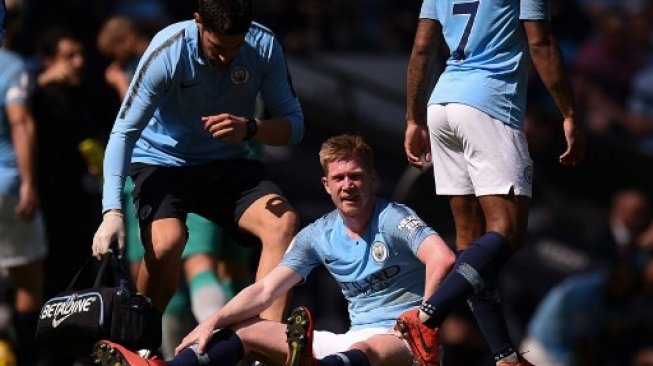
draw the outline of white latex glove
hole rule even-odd
[[[95,234],[93,239],[92,252],[93,256],[100,260],[104,254],[109,252],[111,244],[116,241],[118,245],[119,256],[123,255],[125,244],[125,227],[122,213],[117,211],[108,211],[103,216],[103,220]]]

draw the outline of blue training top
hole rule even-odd
[[[2,69],[2,73],[0,73],[0,195],[18,194],[20,183],[20,174],[17,165],[16,157],[12,139],[11,131],[6,110],[8,105],[15,104],[27,104],[29,85],[29,75],[22,59],[17,54],[0,48],[0,69]]]
[[[193,165],[223,159],[247,158],[250,154],[247,142],[224,143],[217,140],[205,129],[201,117],[226,113],[249,117],[254,117],[257,94],[261,94],[272,117],[286,116],[290,121],[292,133],[288,143],[293,144],[300,142],[304,132],[303,116],[299,102],[294,92],[284,56],[280,45],[271,31],[257,23],[253,23],[238,54],[224,70],[213,70],[202,57],[197,24],[191,20],[170,25],[156,34],[140,61],[116,120],[108,143],[104,169],[103,209],[121,208],[121,192],[130,161],[165,166]]]
[[[348,308],[352,329],[375,327],[392,327],[400,314],[421,304],[423,298],[425,282],[425,266],[416,256],[419,247],[427,236],[438,234],[423,222],[409,207],[377,197],[373,215],[363,238],[352,239],[347,232],[342,219],[337,210],[330,212],[306,227],[297,234],[280,264],[289,268],[306,277],[314,267],[323,264],[338,283],[349,304]]]
[[[529,62],[526,35],[520,20],[546,20],[550,18],[547,0],[486,0],[480,1],[424,0],[419,18],[432,19],[442,24],[445,41],[451,52],[446,64],[445,70],[437,82],[429,100],[429,104],[462,103],[478,109],[514,128],[523,129],[527,93],[527,81]]]

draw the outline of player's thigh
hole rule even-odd
[[[187,238],[187,232],[185,224],[187,216],[187,198],[188,192],[192,192],[191,182],[193,177],[190,171],[175,168],[147,165],[143,164],[134,164],[129,171],[134,183],[132,195],[135,206],[136,215],[139,221],[140,237],[145,250],[145,259],[171,255],[179,259]]]
[[[446,109],[449,122],[462,144],[468,172],[474,187],[474,192],[477,196],[490,195],[506,195],[510,193],[517,195],[531,196],[532,190],[532,181],[533,163],[528,151],[528,146],[524,132],[509,126],[481,111],[470,106],[459,104],[447,104]]]
[[[141,228],[141,236],[143,240],[143,245],[145,250],[144,257],[146,261],[154,259],[157,260],[173,260],[180,261],[187,235],[186,227],[184,221],[178,218],[166,218],[156,219],[149,224]]]
[[[283,364],[286,359],[287,352],[286,333],[287,325],[275,321],[263,320],[257,317],[234,325],[230,328],[235,330],[242,342],[246,353],[271,361],[270,364]]]
[[[352,345],[352,349],[359,349],[365,353],[372,366],[411,366],[413,362],[413,358],[406,343],[396,335],[392,334],[385,334],[383,335],[377,335],[370,338],[363,342],[356,343]]]
[[[468,195],[474,193],[474,188],[468,172],[466,160],[464,154],[464,148],[462,142],[456,134],[456,131],[451,127],[446,107],[442,105],[435,104],[428,107],[427,121],[429,128],[431,147],[431,151],[433,166],[433,171],[435,182],[436,193],[440,195]]]
[[[269,193],[259,197],[249,205],[243,212],[238,221],[238,226],[244,230],[260,238],[271,236],[292,236],[297,228],[298,222],[298,218],[294,209],[286,199],[282,195],[275,193]]]

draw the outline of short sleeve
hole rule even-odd
[[[548,0],[524,0],[520,2],[520,20],[550,20],[550,8]]]

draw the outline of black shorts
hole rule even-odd
[[[250,245],[253,237],[249,235],[243,236],[243,231],[237,230],[237,224],[243,213],[253,202],[266,195],[272,194],[283,195],[276,184],[264,178],[264,165],[259,161],[247,159],[238,159],[212,162],[200,165],[169,167],[137,163],[131,165],[130,174],[134,182],[133,198],[140,226],[144,228],[154,220],[166,218],[177,218],[185,222],[187,214],[191,212],[207,218],[235,236],[236,240],[242,245]]]

